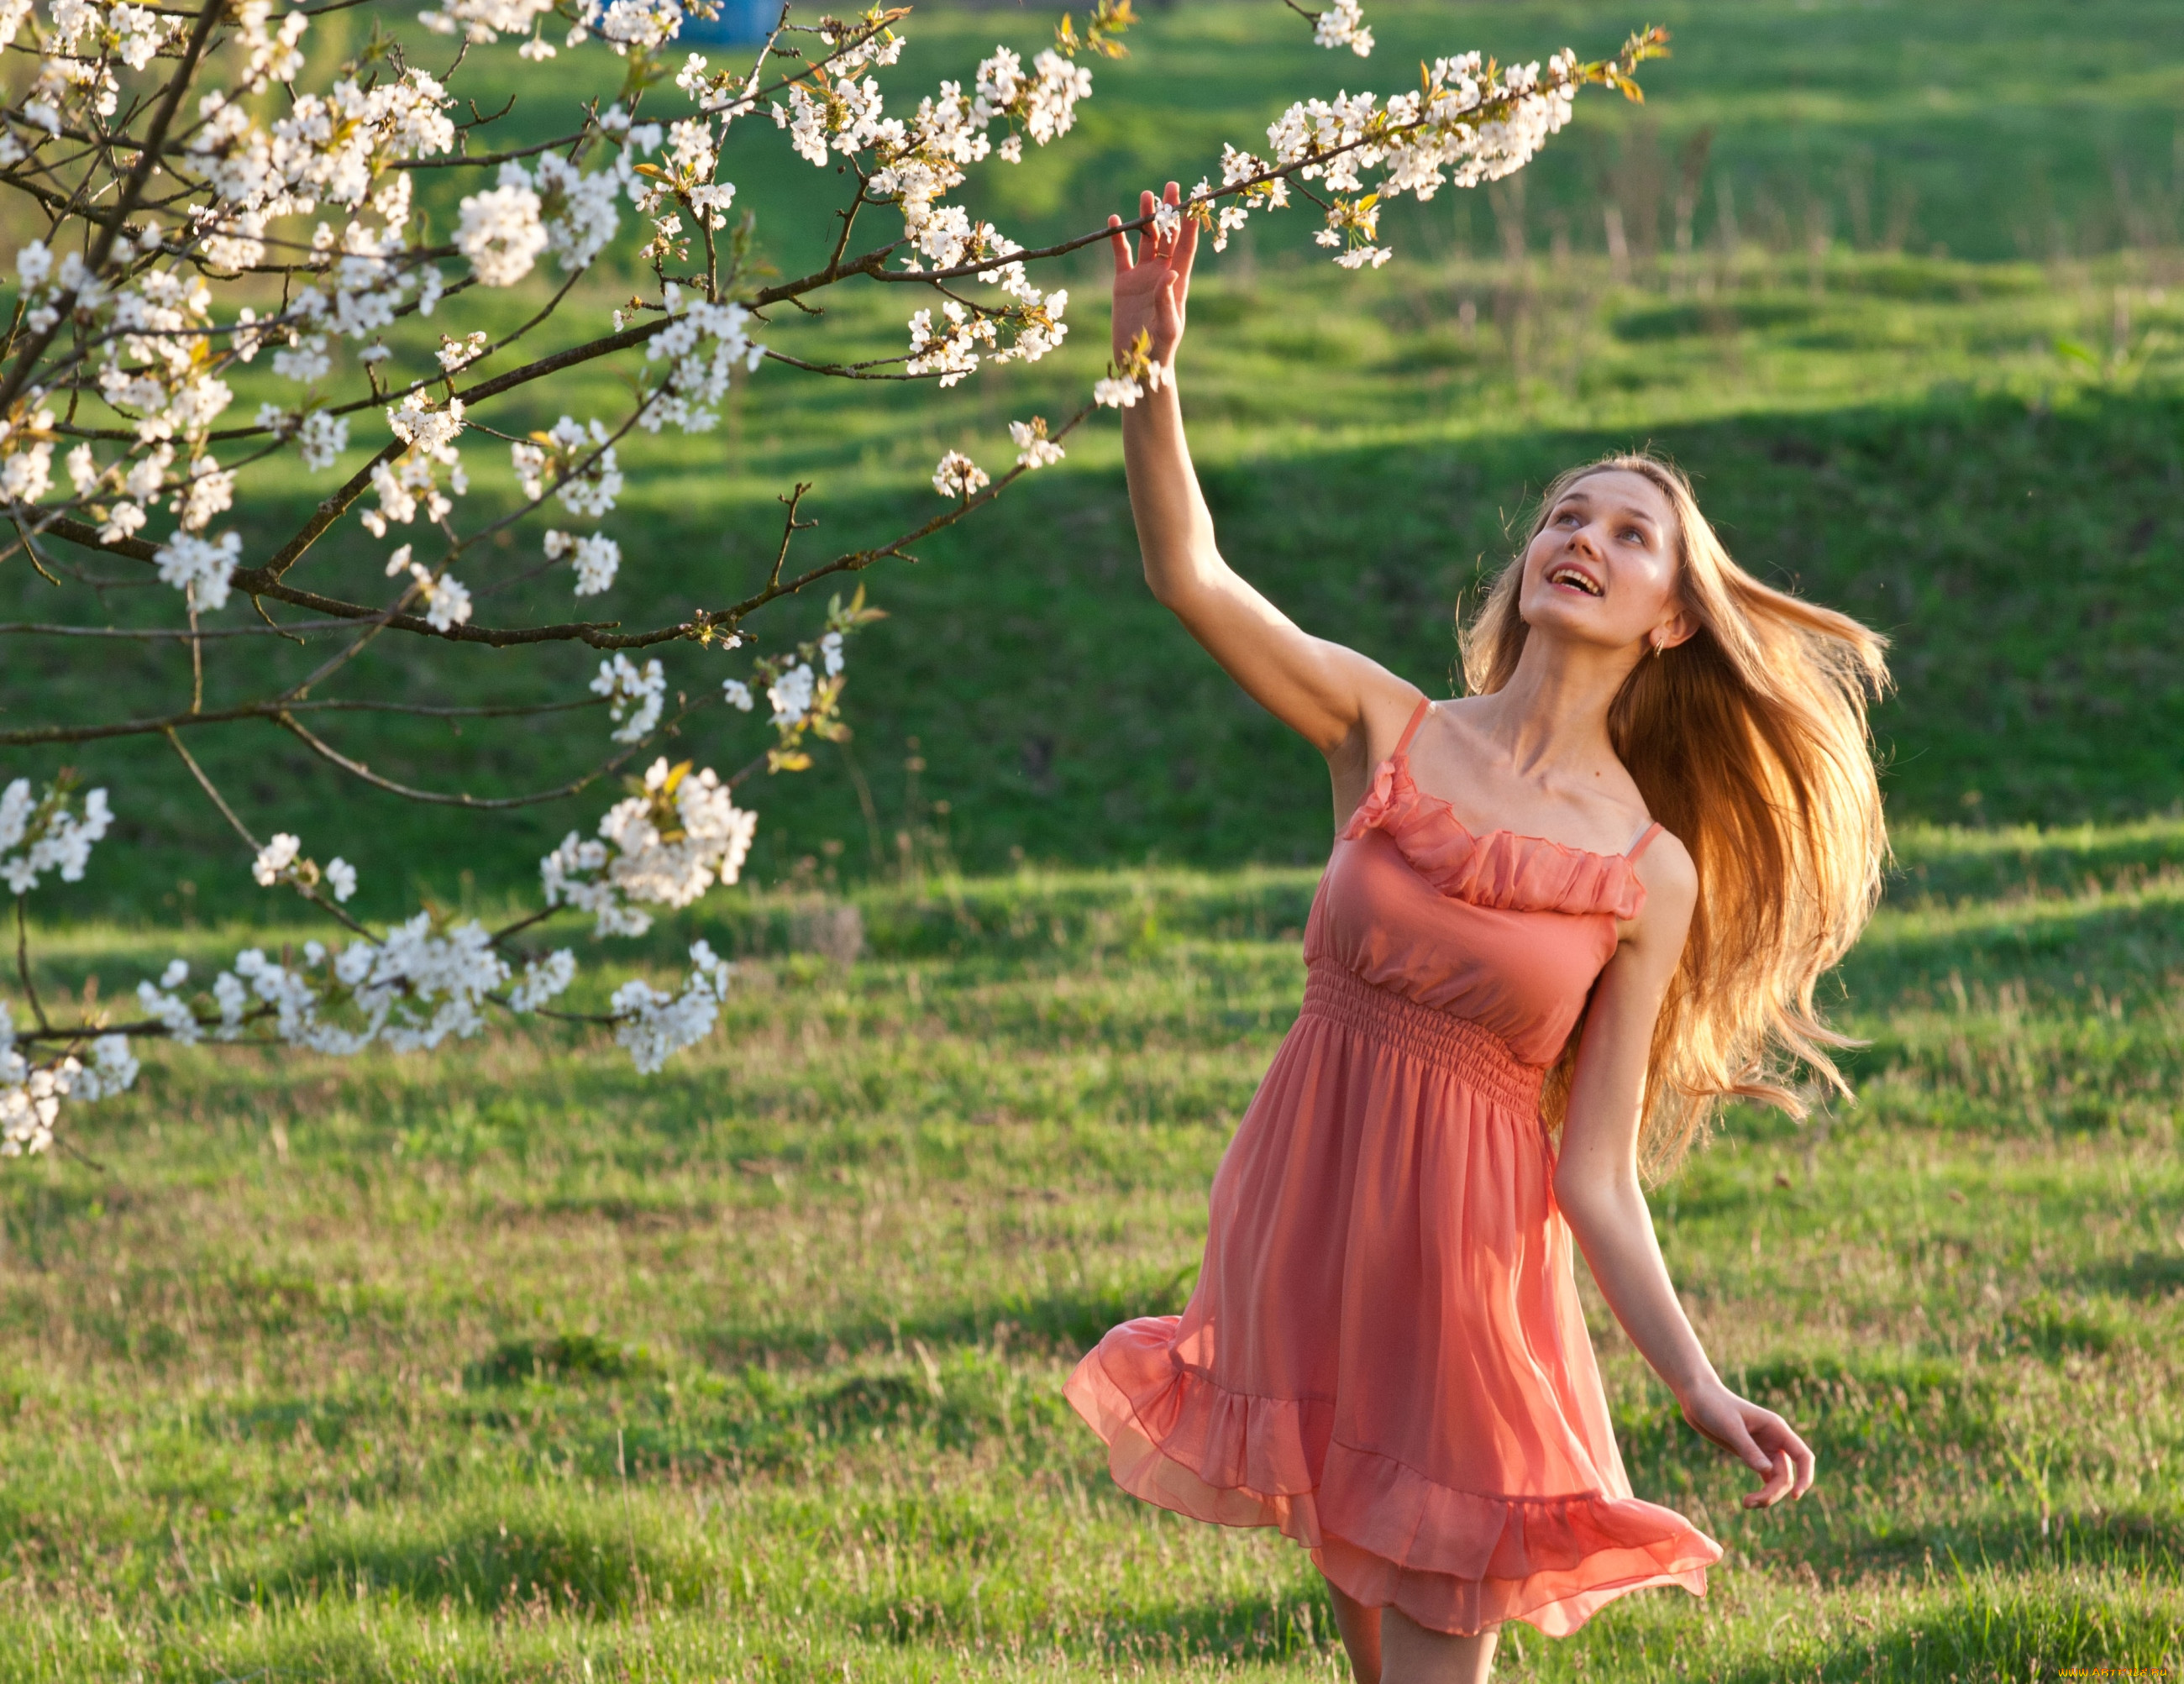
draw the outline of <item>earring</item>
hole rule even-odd
[[[1664,638],[1657,633],[1651,639],[1653,655],[1658,659],[1663,654],[1666,645]]]

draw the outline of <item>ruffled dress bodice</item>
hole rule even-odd
[[[1630,857],[1594,853],[1501,829],[1474,836],[1444,802],[1418,789],[1405,749],[1380,764],[1368,794],[1337,839],[1308,923],[1304,951],[1307,964],[1334,963],[1370,984],[1490,1029],[1522,1064],[1550,1064],[1565,1043],[1594,981],[1617,947],[1617,923],[1637,917],[1646,894]]]
[[[1573,1239],[1553,1198],[1554,1151],[1538,1111],[1540,1087],[1645,893],[1631,856],[1596,854],[1502,830],[1475,835],[1412,781],[1407,748],[1429,705],[1424,702],[1334,845],[1306,927],[1302,1006],[1222,1161],[1212,1186],[1204,1264],[1183,1314],[1140,1318],[1112,1330],[1070,1376],[1067,1396],[1105,1441],[1115,1480],[1142,1498],[1208,1521],[1277,1527],[1306,1547],[1328,1579],[1366,1606],[1394,1606],[1431,1630],[1473,1633],[1513,1619],[1562,1635],[1616,1596],[1647,1586],[1677,1584],[1699,1595],[1720,1547],[1676,1513],[1635,1497],[1618,1451],[1573,1276]]]

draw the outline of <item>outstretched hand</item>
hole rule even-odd
[[[1782,1417],[1735,1394],[1718,1382],[1684,1400],[1683,1414],[1693,1429],[1764,1477],[1759,1490],[1744,1494],[1742,1503],[1747,1509],[1770,1507],[1785,1497],[1801,1498],[1813,1484],[1816,1463],[1813,1451]]]
[[[1189,283],[1199,231],[1195,222],[1183,215],[1176,230],[1164,235],[1150,224],[1143,231],[1134,259],[1120,216],[1110,215],[1108,225],[1115,267],[1112,293],[1112,347],[1117,360],[1127,356],[1140,330],[1149,335],[1152,360],[1171,366],[1184,330]],[[1152,217],[1161,204],[1180,205],[1179,184],[1169,181],[1160,199],[1149,190],[1141,193],[1139,216]]]

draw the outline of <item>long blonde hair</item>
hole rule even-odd
[[[1657,820],[1684,843],[1696,867],[1700,889],[1685,946],[1652,1034],[1640,1140],[1641,1158],[1650,1174],[1666,1174],[1704,1133],[1717,1102],[1728,1096],[1756,1098],[1804,1115],[1807,1093],[1792,1084],[1795,1066],[1848,1096],[1829,1050],[1856,1044],[1827,1026],[1814,1002],[1815,986],[1852,944],[1877,903],[1887,846],[1866,714],[1867,698],[1886,689],[1885,638],[1847,616],[1765,586],[1735,562],[1700,510],[1688,478],[1672,464],[1644,454],[1611,455],[1563,473],[1547,488],[1529,533],[1460,635],[1464,681],[1473,694],[1500,690],[1514,675],[1529,631],[1518,611],[1524,555],[1563,496],[1579,480],[1605,471],[1641,475],[1660,490],[1676,515],[1681,604],[1700,628],[1684,644],[1642,658],[1611,704],[1611,742]],[[1547,1086],[1550,1121],[1559,1126],[1579,1037],[1574,1033]]]

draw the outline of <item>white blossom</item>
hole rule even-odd
[[[621,561],[621,552],[617,542],[602,533],[594,533],[575,539],[573,563],[577,577],[573,594],[582,596],[601,594],[612,585]]]
[[[319,471],[332,466],[347,445],[349,426],[348,418],[315,410],[305,416],[295,433],[302,463],[308,471]]]
[[[638,1073],[650,1073],[660,1069],[669,1057],[703,1039],[712,1029],[729,987],[733,967],[719,959],[702,940],[689,949],[691,969],[679,992],[670,994],[656,990],[640,979],[624,984],[610,998],[610,1010],[621,1020],[614,1032],[616,1042],[628,1051]]]
[[[753,694],[749,685],[743,681],[729,678],[722,681],[723,699],[727,704],[743,712],[752,712],[755,704]]]
[[[1017,449],[1017,464],[1027,469],[1036,469],[1061,460],[1065,454],[1061,446],[1047,437],[1044,417],[1034,417],[1030,424],[1011,421],[1009,427],[1011,440]]]
[[[565,992],[573,980],[577,968],[575,956],[571,949],[559,949],[543,959],[527,962],[523,975],[509,991],[509,1004],[517,1012],[533,1012]]]
[[[69,1097],[81,1102],[92,1102],[125,1091],[134,1085],[140,1070],[139,1062],[131,1052],[128,1038],[118,1033],[97,1036],[92,1043],[92,1063],[75,1072]]]
[[[599,672],[588,688],[595,694],[609,698],[610,718],[625,722],[611,735],[614,741],[638,743],[656,726],[664,705],[666,679],[663,666],[658,659],[649,660],[640,670],[625,655],[618,652],[601,663]]]
[[[442,0],[438,8],[419,13],[419,20],[435,32],[449,35],[459,34],[473,44],[488,44],[498,41],[501,33],[522,35],[531,29],[534,21],[554,12],[553,0]]]
[[[1328,9],[1318,14],[1314,34],[1315,43],[1329,49],[1347,46],[1360,58],[1369,56],[1374,43],[1370,28],[1364,25],[1359,0],[1333,0]]]
[[[92,847],[104,837],[113,820],[104,788],[92,789],[82,797],[80,812],[73,810],[64,789],[50,786],[43,798],[35,796],[29,779],[18,777],[0,791],[0,878],[18,897],[36,887],[41,874],[53,871],[65,883],[82,880]]]
[[[816,689],[816,676],[808,663],[799,663],[776,679],[768,688],[767,698],[773,709],[771,723],[778,728],[792,728],[802,723],[810,712]]]
[[[291,833],[277,833],[258,852],[252,867],[253,878],[262,887],[271,887],[288,873],[297,859],[300,850],[300,838]]]
[[[582,840],[573,830],[541,863],[542,886],[548,906],[570,906],[593,914],[597,934],[641,934],[650,926],[650,916],[628,901],[682,907],[693,903],[716,883],[735,883],[755,831],[756,814],[735,807],[731,791],[710,767],[692,772],[688,762],[674,767],[662,756],[648,769],[639,792],[614,805],[599,822],[598,840]]]
[[[154,560],[159,580],[184,592],[199,610],[214,612],[225,606],[229,598],[231,576],[240,559],[241,536],[232,531],[211,542],[183,531],[176,534],[155,552]]]
[[[357,873],[354,867],[339,856],[332,860],[325,869],[325,878],[337,902],[345,903],[354,895],[357,886]]]
[[[990,483],[989,476],[969,458],[959,451],[950,450],[944,454],[931,477],[935,490],[944,496],[966,498]]]
[[[435,630],[444,632],[469,621],[473,605],[469,588],[450,573],[443,571],[437,574],[421,565],[412,561],[410,569],[414,583],[427,604],[426,619]]]
[[[519,164],[504,165],[500,187],[462,198],[459,207],[460,219],[453,243],[470,260],[479,283],[490,287],[510,287],[528,274],[551,237],[542,221],[540,200]]]

